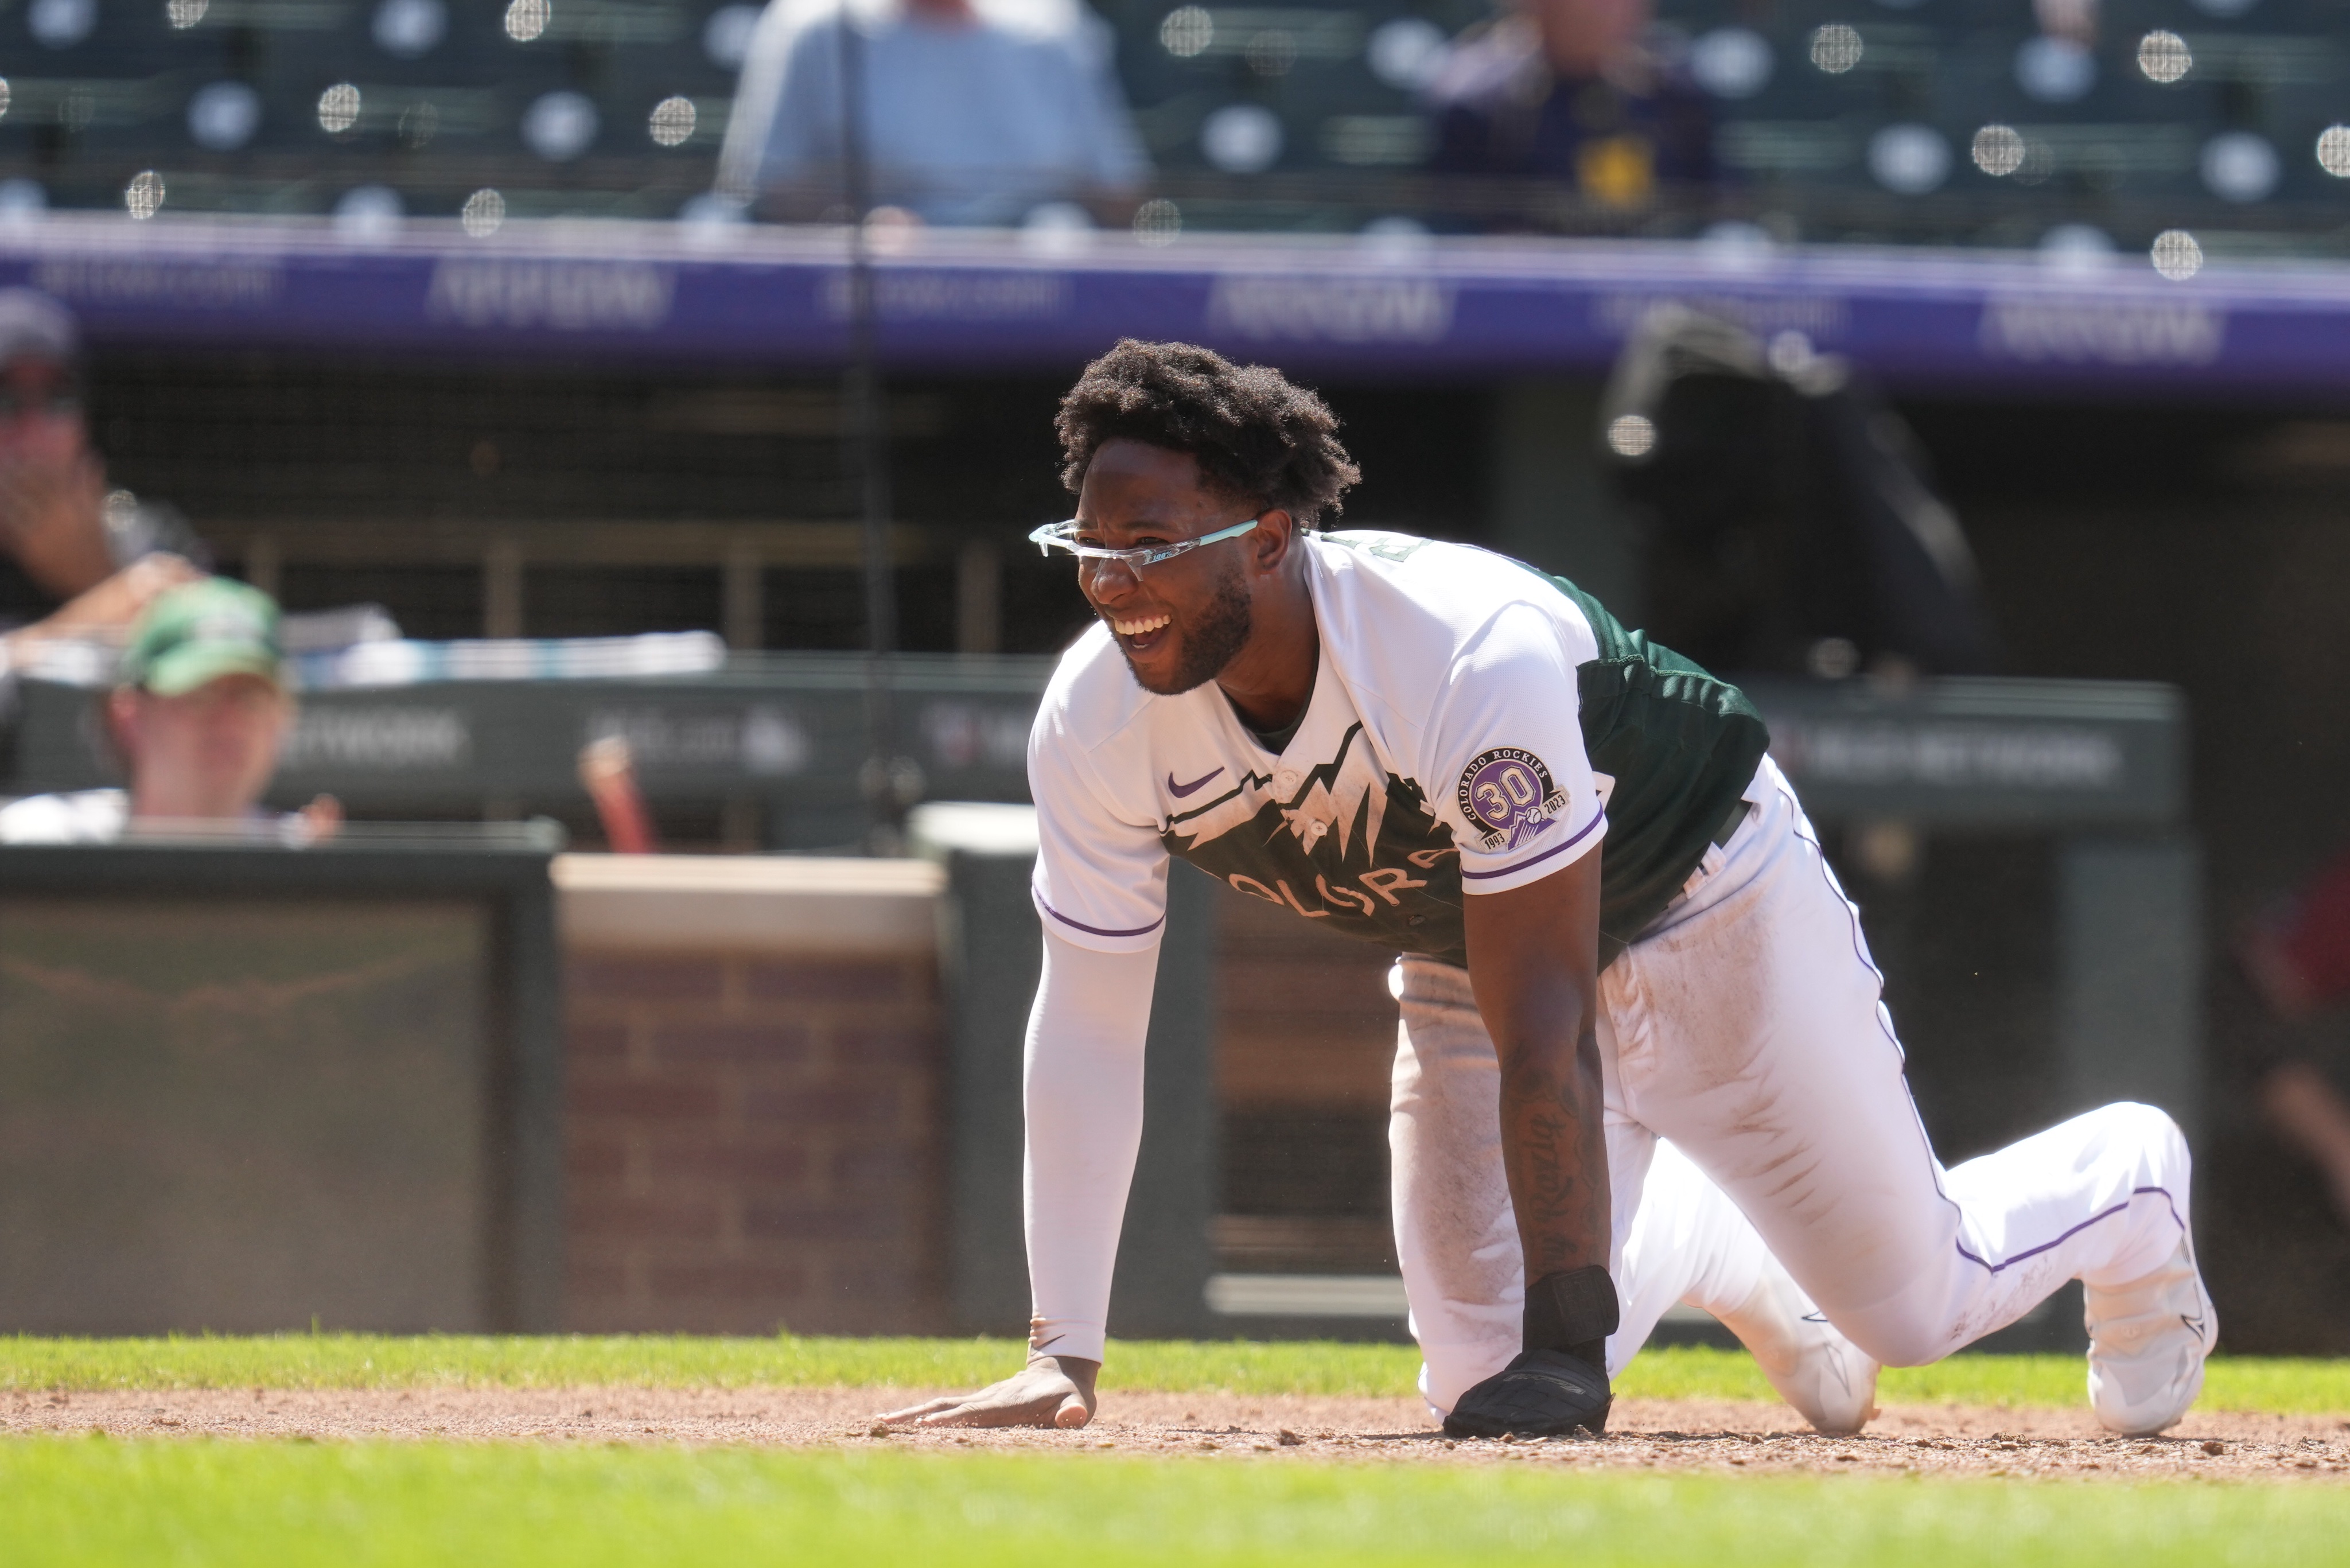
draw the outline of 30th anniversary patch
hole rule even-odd
[[[1491,748],[1474,757],[1461,773],[1456,799],[1463,815],[1471,825],[1482,829],[1481,843],[1484,850],[1513,849],[1542,831],[1567,802],[1564,793],[1556,789],[1545,764],[1534,753],[1516,747]]]

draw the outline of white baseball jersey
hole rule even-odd
[[[1157,943],[1169,855],[1182,856],[1240,890],[1357,935],[1461,963],[1461,893],[1513,889],[1575,862],[1603,840],[1607,781],[1595,777],[1578,720],[1577,670],[1599,658],[1600,643],[1582,607],[1546,577],[1482,549],[1399,535],[1355,533],[1303,539],[1322,657],[1311,701],[1295,732],[1276,757],[1243,724],[1213,682],[1177,696],[1152,695],[1138,686],[1106,627],[1092,627],[1064,658],[1039,711],[1029,757],[1042,844],[1033,888],[1041,917],[1063,939],[1103,951],[1137,951]]]

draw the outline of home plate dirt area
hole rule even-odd
[[[2299,1478],[2320,1482],[2350,1477],[2350,1425],[2336,1417],[2199,1411],[2159,1439],[2117,1438],[2098,1429],[2087,1412],[1956,1406],[1888,1406],[1861,1436],[1835,1439],[1811,1434],[1781,1405],[1708,1400],[1618,1400],[1606,1438],[1452,1442],[1435,1430],[1423,1406],[1410,1398],[1123,1393],[1107,1398],[1094,1424],[1079,1432],[880,1428],[875,1414],[927,1398],[933,1390],[878,1388],[682,1390],[600,1386],[567,1389],[431,1388],[402,1390],[11,1391],[0,1398],[0,1431],[212,1438],[720,1445],[918,1450],[1146,1454],[1221,1463],[1282,1463],[1302,1459],[1418,1464],[1515,1464],[1596,1469],[2000,1475],[2064,1478]]]

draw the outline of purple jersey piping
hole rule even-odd
[[[1471,870],[1464,867],[1461,873],[1464,879],[1485,879],[1508,876],[1568,850],[1591,834],[1606,819],[1604,812],[1596,815],[1589,824],[1562,843],[1515,865],[1488,871]]]
[[[1158,929],[1164,922],[1164,916],[1143,928],[1127,930],[1109,929],[1093,927],[1069,918],[1055,909],[1039,896],[1035,900],[1039,907],[1057,920],[1076,929],[1094,935],[1113,939],[1125,939],[1147,935]]]
[[[2137,1196],[2158,1194],[2163,1197],[2175,1222],[2184,1231],[2186,1227],[2178,1216],[2175,1200],[2166,1189],[2157,1186],[2134,1187],[2130,1197],[2071,1227],[2052,1241],[2029,1249],[1997,1263],[1992,1263],[1970,1251],[1961,1243],[1955,1244],[1960,1255],[1985,1268],[1994,1275],[2013,1265],[2053,1249],[2088,1227],[2126,1210]]]

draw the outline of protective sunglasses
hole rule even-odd
[[[1026,535],[1047,556],[1057,547],[1079,559],[1119,564],[1131,573],[1212,544],[1242,535],[1256,527],[1262,517],[1253,516],[1233,525],[1185,541],[1122,549],[1080,544],[1075,536],[1079,525],[1076,519],[1041,525]]]

